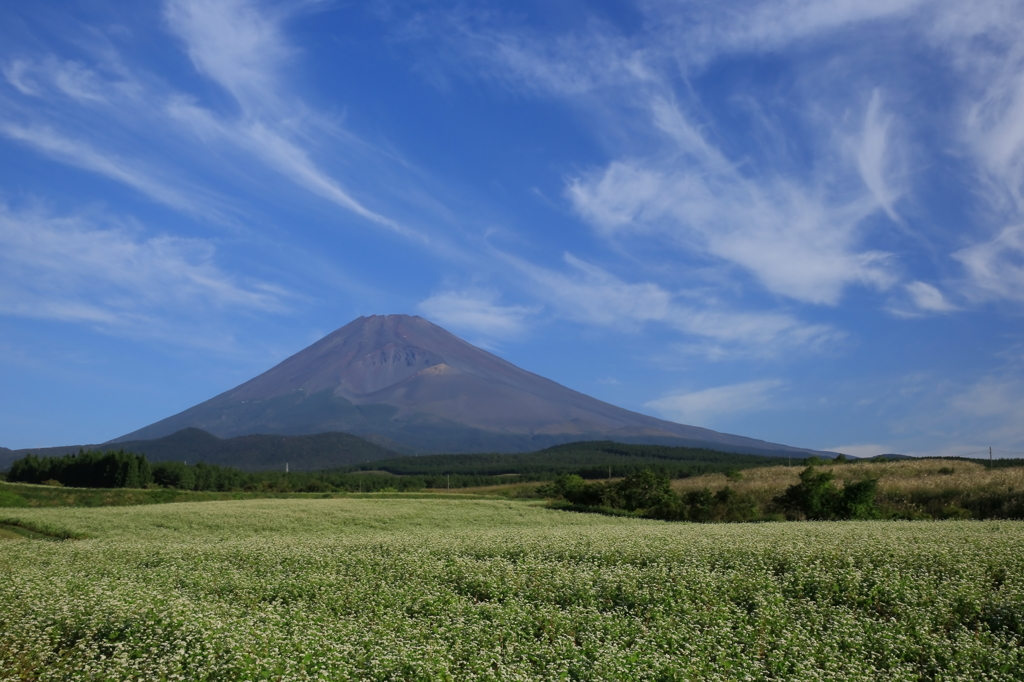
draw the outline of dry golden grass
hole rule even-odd
[[[527,498],[536,496],[534,492],[538,487],[545,484],[545,482],[519,482],[513,483],[496,485],[446,489],[442,488],[425,489],[424,492],[444,493],[474,495],[491,495],[514,498]]]
[[[996,492],[1012,492],[1024,490],[1024,467],[988,469],[983,465],[971,462],[929,459],[925,460],[900,460],[888,462],[863,462],[839,464],[828,463],[820,466],[819,470],[832,472],[838,485],[870,478],[877,478],[880,497],[927,495],[932,496],[947,491]],[[730,480],[723,474],[711,474],[672,481],[674,491],[683,493],[706,488],[716,491],[728,486],[761,502],[766,502],[798,482],[803,466],[775,466],[742,470],[740,480]]]

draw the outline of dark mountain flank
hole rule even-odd
[[[356,465],[367,462],[395,457],[397,453],[350,434],[333,432],[301,436],[290,436],[255,434],[222,439],[196,428],[187,428],[165,437],[152,440],[119,442],[115,446],[132,452],[145,454],[150,461],[183,460],[191,464],[202,462],[254,471],[271,469],[284,470],[286,463],[291,471],[306,471],[332,469]],[[108,450],[113,446],[108,444],[99,449]]]
[[[117,439],[113,443],[160,438],[192,426],[224,438],[258,433],[296,435],[336,432],[353,433],[381,445],[408,453],[525,452],[575,440],[612,440],[706,447],[718,450],[759,454],[812,453],[806,450],[674,423],[635,413],[594,399],[524,370],[466,342],[418,316],[393,315],[362,317],[339,329],[257,377],[192,408]]]
[[[14,461],[18,458],[14,451],[0,446],[0,472],[6,471]]]
[[[174,460],[195,464],[199,462],[234,467],[249,471],[277,469],[284,470],[286,463],[291,471],[308,471],[358,466],[367,462],[398,457],[399,453],[350,434],[333,432],[300,436],[254,434],[223,439],[196,428],[187,428],[170,435],[155,439],[112,442],[101,445],[67,446],[9,451],[9,461],[0,460],[0,472],[16,460],[30,453],[44,458],[74,454],[83,449],[105,452],[121,450],[145,455],[150,462]],[[7,454],[0,451],[0,459]]]

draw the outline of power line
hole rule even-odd
[[[956,457],[961,457],[966,458],[974,455],[985,454],[989,451],[986,448],[985,450],[981,450],[970,452],[965,454],[953,455]]]

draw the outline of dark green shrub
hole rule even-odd
[[[800,483],[789,487],[784,494],[773,501],[793,516],[802,516],[811,520],[856,519],[873,518],[878,514],[874,501],[878,482],[871,479],[847,485],[841,490],[834,485],[831,472],[817,471],[814,466],[808,466],[800,475]]]
[[[665,499],[673,495],[669,478],[663,474],[658,474],[650,470],[644,470],[640,472],[627,477],[615,484],[615,495],[619,502],[618,507],[631,511],[650,508],[657,505]]]

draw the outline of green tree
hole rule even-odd
[[[626,477],[617,483],[615,487],[616,496],[619,498],[621,507],[627,510],[632,511],[654,507],[672,495],[670,480],[667,475],[656,473],[647,469]]]
[[[818,520],[869,518],[878,515],[874,500],[878,482],[871,479],[848,485],[841,490],[834,485],[832,472],[818,471],[812,464],[800,473],[800,483],[790,486],[783,495],[775,498],[775,502],[785,509],[790,515],[801,515],[809,519]]]

